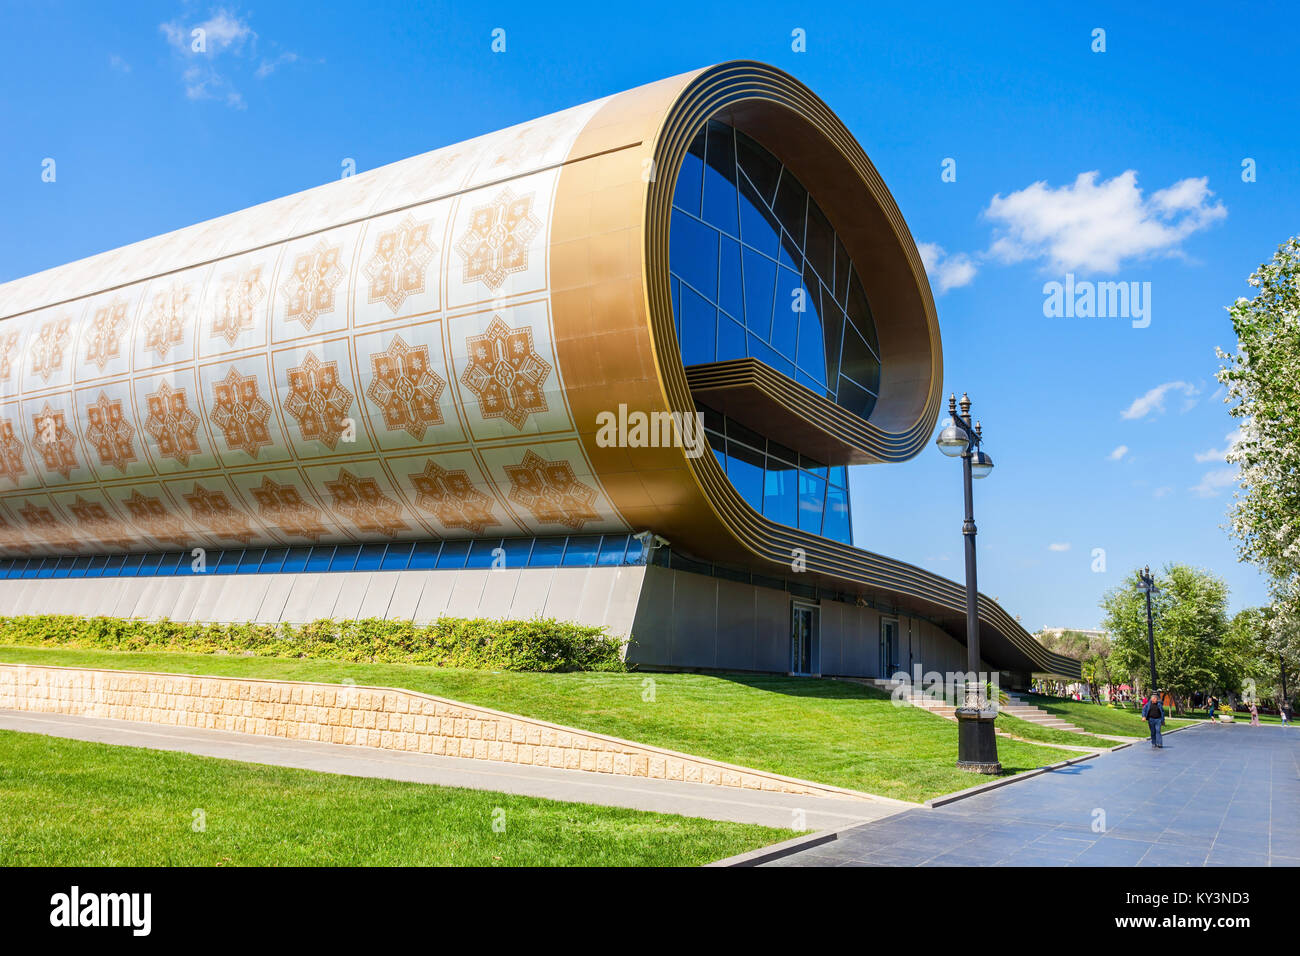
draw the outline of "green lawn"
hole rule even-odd
[[[1017,695],[1025,702],[1070,722],[1087,732],[1136,737],[1146,737],[1149,733],[1149,728],[1138,709],[1113,707],[1088,701],[1079,701],[1026,693]],[[1168,728],[1183,726],[1192,721],[1169,717],[1165,723]]]
[[[392,664],[359,664],[318,660],[206,655],[168,652],[119,652],[0,646],[0,661],[342,683],[346,678],[364,684],[405,688],[723,761],[916,802],[974,785],[980,778],[955,769],[957,725],[914,708],[893,706],[887,694],[861,685],[829,680],[748,675],[491,672]],[[999,739],[999,755],[1008,774],[1061,761],[1066,751]]]
[[[275,865],[640,866],[697,865],[791,838],[789,830],[555,801],[496,793],[336,775],[0,730],[0,866],[165,866]],[[195,810],[201,811],[204,829],[197,833]]]

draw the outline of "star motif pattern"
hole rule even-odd
[[[158,390],[146,396],[146,403],[149,413],[145,423],[145,429],[154,440],[162,457],[175,459],[182,465],[188,465],[190,458],[201,452],[196,433],[200,423],[198,418],[188,407],[185,389],[174,389],[165,381],[160,383]]]
[[[368,534],[381,534],[390,537],[410,528],[402,518],[402,510],[399,504],[384,494],[374,478],[359,478],[346,469],[340,469],[338,480],[325,482],[334,509],[348,517],[359,530]]]
[[[154,293],[142,322],[145,352],[154,352],[160,361],[165,361],[170,351],[183,344],[191,306],[191,293],[188,284],[176,282]]]
[[[232,347],[241,333],[253,329],[255,324],[255,309],[265,296],[266,290],[262,280],[262,265],[257,265],[246,269],[224,275],[221,281],[221,288],[216,303],[211,329],[211,336],[223,338]]]
[[[370,355],[373,378],[365,395],[382,410],[385,425],[388,431],[404,430],[417,440],[423,440],[428,426],[440,424],[444,421],[438,400],[447,383],[429,367],[429,349],[427,345],[412,347],[396,334],[387,349]]]
[[[541,228],[541,223],[532,213],[533,193],[518,197],[507,187],[490,202],[473,208],[467,229],[457,242],[456,249],[464,260],[463,280],[466,285],[481,280],[492,292],[500,289],[511,274],[528,268],[529,243]]]
[[[222,431],[228,448],[233,451],[242,451],[255,459],[260,448],[270,445],[272,441],[267,423],[272,411],[271,406],[259,394],[256,375],[242,375],[232,367],[224,378],[214,383],[212,421]]]
[[[468,363],[459,380],[477,399],[480,412],[485,419],[502,418],[520,431],[530,414],[545,412],[548,408],[544,392],[544,384],[553,367],[535,351],[531,326],[512,329],[498,316],[494,315],[485,333],[466,338]]]
[[[368,303],[384,302],[395,315],[408,296],[425,292],[429,265],[437,251],[437,247],[430,237],[432,222],[418,222],[408,213],[398,225],[379,234],[373,251],[364,269],[368,282]]]
[[[65,411],[53,408],[47,401],[41,412],[33,417],[33,447],[43,461],[47,471],[59,474],[66,480],[70,478],[71,472],[79,467],[75,452],[75,436],[68,427]]]
[[[539,522],[562,525],[578,531],[587,521],[600,520],[592,505],[597,493],[591,488],[577,480],[568,460],[549,461],[527,449],[520,465],[505,465],[504,470],[511,484],[507,499],[528,509]]]
[[[0,333],[0,382],[8,382],[13,374],[14,361],[17,356],[17,345],[19,338],[19,332],[15,330]]]
[[[102,503],[86,501],[81,495],[77,495],[75,501],[69,508],[79,531],[102,546],[128,549],[134,544],[134,537],[125,523],[109,514]]]
[[[159,541],[181,544],[189,537],[184,519],[172,512],[159,498],[144,495],[137,489],[133,489],[131,495],[122,502],[126,509],[131,522],[151,537]]]
[[[86,438],[95,449],[101,464],[114,466],[124,474],[128,464],[138,459],[133,447],[135,429],[122,412],[122,401],[110,399],[105,392],[101,392],[97,400],[86,408],[87,425]]]
[[[128,323],[127,310],[128,301],[115,298],[111,303],[98,307],[85,334],[87,343],[86,363],[94,365],[102,373],[109,361],[120,356],[121,341]]]
[[[287,303],[287,318],[301,323],[306,330],[311,330],[319,316],[335,310],[336,288],[345,276],[340,263],[342,250],[341,244],[330,246],[322,239],[311,250],[296,257],[292,270],[280,289]]]
[[[43,323],[30,348],[33,373],[41,376],[43,381],[48,382],[50,378],[63,364],[65,350],[69,342],[71,321],[68,316]]]
[[[321,510],[305,502],[295,485],[280,484],[264,476],[261,485],[250,490],[257,507],[258,514],[262,521],[287,536],[304,538],[317,542],[328,530],[323,522]]]
[[[224,492],[208,490],[196,482],[193,493],[184,494],[183,498],[190,507],[194,521],[218,537],[238,540],[247,544],[253,537],[248,516],[231,504]]]
[[[300,366],[290,368],[287,373],[289,392],[283,403],[285,411],[297,421],[303,439],[319,441],[331,450],[335,449],[346,425],[346,416],[353,402],[353,394],[341,383],[337,361],[322,362],[310,351]]]
[[[23,458],[24,445],[16,436],[13,420],[3,418],[0,422],[0,477],[7,478],[17,486],[21,484],[21,478],[28,470]]]
[[[493,515],[492,505],[494,498],[476,489],[465,470],[450,470],[443,468],[431,460],[426,460],[423,471],[410,474],[410,481],[417,493],[416,505],[434,514],[446,529],[462,529],[477,535],[483,534],[488,526],[501,524]]]

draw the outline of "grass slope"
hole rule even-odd
[[[790,838],[788,830],[546,800],[496,793],[336,775],[0,730],[0,866],[279,865],[636,866],[697,865]],[[205,830],[194,832],[195,809],[203,811]],[[504,822],[504,832],[493,831],[494,819]]]
[[[1082,733],[1041,726],[1030,721],[1015,717],[1008,713],[1000,712],[996,722],[997,730],[1006,732],[1025,739],[1048,744],[1058,744],[1075,747],[1089,747],[1099,749],[1107,749],[1116,746],[1116,742]],[[1062,755],[1062,759],[1067,759],[1068,755]]]
[[[955,768],[957,725],[910,707],[895,707],[884,692],[841,681],[749,675],[488,672],[408,665],[347,663],[317,660],[219,656],[164,652],[117,652],[2,646],[0,661],[341,683],[346,678],[365,684],[405,688],[723,761],[906,800],[920,800],[972,786],[979,779]],[[1064,751],[1001,739],[998,748],[1006,773],[1018,772],[1060,761]]]

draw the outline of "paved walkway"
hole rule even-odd
[[[374,777],[526,795],[562,801],[587,803],[795,829],[837,830],[898,813],[916,805],[881,798],[874,801],[781,794],[717,786],[390,751],[211,730],[104,719],[0,710],[0,728],[96,742],[184,752],[205,756],[365,777]]]
[[[837,840],[766,864],[785,866],[992,866],[1202,866],[1300,866],[1300,729],[1275,726],[1250,727],[1243,725],[1201,725],[1166,736],[1164,750],[1152,750],[1146,742],[933,809],[921,808],[841,832]]]

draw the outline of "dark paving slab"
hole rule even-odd
[[[1300,866],[1300,728],[1198,725],[1166,737],[1164,750],[1154,750],[1144,743],[933,809],[916,809],[840,832],[837,840],[764,865],[791,866]]]

